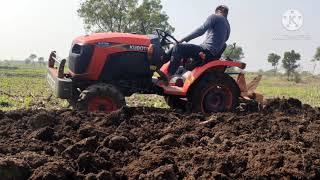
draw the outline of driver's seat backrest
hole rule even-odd
[[[215,56],[211,53],[208,51],[204,52],[200,52],[199,54],[199,58],[194,60],[191,64],[188,65],[187,69],[191,71],[195,68],[199,66],[201,66],[208,63],[212,61],[219,60],[221,57],[224,51],[226,50],[227,46],[225,43],[224,45],[220,52],[215,55]]]
[[[210,62],[211,61],[220,59],[222,56],[222,55],[226,49],[227,48],[227,44],[224,44],[223,48],[215,55],[212,55],[212,57],[208,57],[208,61]]]

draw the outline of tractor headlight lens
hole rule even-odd
[[[72,48],[72,53],[77,54],[81,54],[82,50],[82,46],[78,44],[74,44],[74,46]]]

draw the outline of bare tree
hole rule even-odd
[[[274,74],[275,75],[276,75],[279,62],[279,61],[281,58],[282,57],[274,53],[270,53],[272,54],[269,54],[268,58],[268,62],[272,64],[270,65],[272,65],[274,69],[273,68]]]
[[[31,54],[28,59],[30,59],[30,61],[35,67],[35,60],[37,57],[37,55],[35,54]]]
[[[318,47],[316,51],[316,54],[315,54],[313,59],[311,60],[314,64],[313,70],[313,74],[315,74],[315,72],[317,65],[320,60],[320,47]]]
[[[292,76],[297,72],[295,71],[299,66],[299,65],[297,61],[301,60],[301,55],[293,50],[289,51],[284,53],[283,61],[282,59],[283,66],[286,71],[288,79],[288,81],[292,80]]]
[[[39,57],[38,60],[38,62],[40,66],[45,65],[44,58],[45,57]]]

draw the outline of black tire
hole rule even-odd
[[[186,111],[186,107],[187,101],[181,99],[181,98],[173,96],[164,96],[164,98],[167,104],[171,109],[178,110]]]
[[[203,75],[196,84],[192,87],[189,99],[192,104],[192,108],[194,112],[211,113],[219,112],[232,111],[236,109],[239,104],[240,90],[237,84],[233,78],[227,74],[212,71]]]
[[[91,112],[104,112],[109,113],[113,111],[115,111],[122,108],[122,107],[126,105],[125,99],[123,95],[115,86],[108,84],[104,84],[100,83],[102,84],[98,84],[90,86],[86,89],[82,91],[77,102],[76,108],[79,110]]]

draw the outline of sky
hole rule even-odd
[[[209,15],[213,13],[216,6],[222,4],[229,6],[230,13],[228,18],[232,29],[230,38],[228,43],[235,42],[244,49],[245,57],[242,61],[247,63],[247,70],[254,71],[271,69],[271,65],[267,61],[268,53],[276,53],[282,56],[284,52],[292,49],[298,52],[302,55],[301,66],[301,70],[312,70],[312,65],[310,61],[315,53],[316,48],[320,46],[320,13],[317,9],[320,5],[320,1],[316,0],[309,0],[307,1],[299,0],[195,0],[162,0],[163,10],[170,16],[169,23],[176,28],[173,35],[180,39],[187,35],[202,24]],[[86,34],[84,29],[82,20],[77,16],[77,11],[81,0],[0,0],[0,60],[8,59],[23,60],[32,53],[36,53],[39,56],[47,57],[52,50],[56,50],[62,57],[67,56],[73,39],[78,36]],[[299,11],[304,19],[301,28],[295,31],[289,31],[285,29],[282,22],[284,14],[288,9],[293,9]],[[191,43],[200,44],[204,37],[192,41]]]

